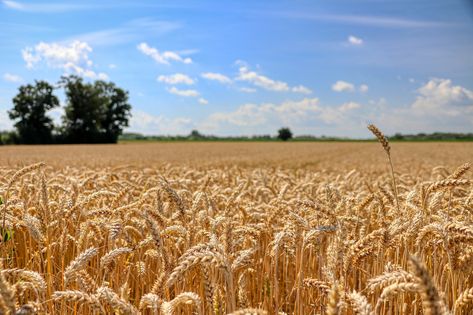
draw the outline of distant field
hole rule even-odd
[[[50,165],[62,165],[99,166],[121,164],[132,164],[138,166],[148,166],[169,163],[188,164],[198,166],[207,166],[227,164],[235,165],[297,167],[325,168],[345,170],[360,167],[366,169],[376,168],[385,169],[385,158],[376,142],[361,143],[351,142],[330,142],[326,143],[312,142],[296,143],[264,142],[152,142],[150,143],[130,143],[115,145],[68,145],[46,146],[0,146],[0,164],[5,165],[23,165],[34,162],[43,161]],[[441,165],[453,167],[464,161],[468,161],[473,155],[473,143],[439,142],[416,143],[392,143],[394,163],[401,168],[409,168],[417,166],[436,166]]]
[[[0,188],[3,241],[0,245],[0,313],[101,314],[344,314],[445,314],[446,309],[458,314],[473,314],[473,192],[470,184],[471,172],[467,163],[473,160],[473,143],[391,143],[391,149],[398,192],[397,199],[385,153],[379,143],[170,142],[166,143],[132,143],[116,145],[0,146]]]

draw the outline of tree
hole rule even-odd
[[[190,139],[194,139],[196,140],[205,138],[206,137],[199,132],[200,131],[193,129],[195,130],[192,130],[189,136]]]
[[[278,139],[285,141],[286,141],[292,138],[293,136],[293,135],[290,129],[286,127],[284,127],[278,130]]]
[[[48,82],[42,81],[35,81],[35,85],[28,84],[19,88],[19,93],[13,99],[13,109],[8,112],[10,119],[14,120],[18,120],[14,125],[18,133],[18,142],[25,144],[43,144],[52,142],[52,131],[54,127],[52,119],[46,115],[46,112],[60,105],[59,100],[53,93],[54,89]]]
[[[130,116],[131,106],[128,102],[128,93],[111,82],[97,81],[93,83],[84,83],[82,78],[75,76],[63,77],[60,82],[65,87],[66,101],[65,114],[63,118],[63,131],[66,142],[75,143],[116,143],[124,127],[128,126],[128,120]]]
[[[102,110],[101,126],[103,134],[104,142],[111,143],[116,143],[120,134],[122,133],[124,127],[128,127],[128,121],[131,115],[131,106],[128,102],[128,92],[120,88],[116,87],[114,83],[101,81],[95,81],[95,88],[98,92],[102,102],[101,110]]]

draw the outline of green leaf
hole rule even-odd
[[[13,235],[13,231],[8,229],[2,229],[0,228],[1,233],[2,237],[2,242],[6,242],[10,240],[11,240],[11,239]]]

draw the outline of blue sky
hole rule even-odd
[[[42,79],[55,83],[62,74],[78,74],[89,80],[110,80],[129,91],[134,115],[127,130],[149,134],[188,134],[193,128],[207,134],[229,135],[275,134],[279,127],[288,126],[297,134],[331,135],[357,137],[367,137],[366,123],[375,123],[388,134],[396,132],[473,131],[473,3],[465,0],[367,0],[209,1],[205,0],[195,1],[12,1],[2,0],[0,7],[0,130],[12,128],[7,113],[19,85]],[[59,109],[50,114],[59,122],[63,112]]]

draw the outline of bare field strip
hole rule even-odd
[[[469,165],[473,156],[473,145],[469,143],[392,143],[391,149],[397,192],[393,189],[391,173],[385,153],[378,143],[151,143],[141,144],[66,146],[22,146],[0,147],[0,187],[3,242],[0,246],[0,314],[299,314],[473,314],[473,195]]]

